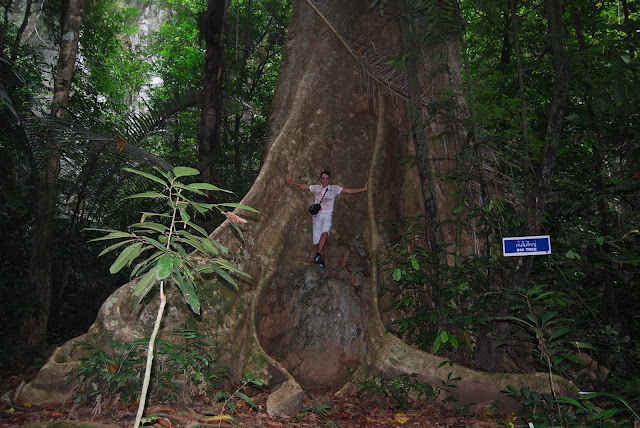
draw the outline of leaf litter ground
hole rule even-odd
[[[473,414],[461,408],[449,408],[433,401],[411,402],[407,408],[401,410],[394,407],[383,395],[357,391],[353,395],[338,397],[331,392],[323,391],[307,392],[306,397],[311,408],[294,417],[269,416],[266,411],[266,402],[270,391],[247,388],[246,393],[257,406],[253,408],[244,402],[236,402],[236,412],[233,416],[238,427],[260,428],[335,427],[347,428],[366,427],[462,427],[485,428],[502,427],[515,420],[513,416],[487,412]],[[124,404],[120,403],[106,404],[98,409],[95,404],[54,403],[38,406],[10,401],[11,394],[21,383],[30,381],[36,373],[16,374],[3,374],[1,391],[3,398],[0,404],[0,427],[13,428],[36,422],[61,421],[81,421],[121,427],[133,427],[138,403]],[[222,403],[215,403],[205,396],[191,398],[190,403],[149,403],[145,415],[156,415],[146,426],[163,427],[232,427],[231,423],[220,418],[221,414],[229,415],[229,411],[221,412]],[[228,393],[235,391],[230,385]]]

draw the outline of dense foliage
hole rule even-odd
[[[97,258],[99,247],[88,243],[87,227],[123,228],[136,221],[137,213],[145,208],[143,201],[123,201],[125,195],[140,191],[143,184],[121,170],[123,166],[145,168],[152,165],[167,171],[171,165],[197,165],[198,90],[202,86],[205,46],[198,33],[197,21],[207,2],[154,2],[135,7],[114,0],[88,2],[83,18],[78,65],[71,88],[68,126],[42,116],[48,109],[62,11],[47,4],[39,11],[39,20],[9,2],[2,5],[8,19],[2,22],[0,94],[2,170],[0,178],[2,205],[2,276],[0,288],[3,304],[3,364],[11,363],[9,351],[16,342],[24,316],[41,309],[27,278],[40,162],[46,136],[55,133],[61,154],[60,189],[55,234],[52,307],[49,317],[49,343],[58,344],[87,330],[101,304],[114,289],[128,280],[125,275],[103,276],[114,258]],[[260,167],[267,118],[280,62],[281,49],[289,18],[290,2],[230,1],[225,41],[225,104],[222,135],[224,146],[216,164],[218,184],[234,192],[237,200],[248,190]],[[17,55],[14,62],[9,60],[16,37]],[[28,31],[19,32],[22,19]]]

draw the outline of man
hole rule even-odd
[[[293,182],[289,174],[286,178],[286,184],[292,187],[302,190],[308,190],[314,193],[315,197],[315,202],[321,205],[320,211],[313,216],[313,244],[317,246],[317,252],[313,260],[319,266],[325,268],[324,250],[332,223],[332,217],[335,199],[339,193],[353,194],[367,191],[367,183],[363,188],[351,189],[329,184],[330,179],[330,175],[329,171],[323,171],[320,176],[321,180],[321,185],[307,185]]]

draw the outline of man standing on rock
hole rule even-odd
[[[308,190],[314,193],[315,197],[315,203],[320,204],[321,208],[319,212],[313,216],[313,244],[317,246],[317,252],[313,260],[319,266],[325,268],[324,249],[332,223],[332,217],[335,199],[339,193],[353,194],[367,191],[367,183],[363,188],[351,189],[329,184],[330,178],[330,171],[324,171],[320,174],[321,180],[321,184],[311,185],[307,185],[293,182],[290,175],[286,175],[286,185],[302,190]]]

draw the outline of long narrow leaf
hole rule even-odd
[[[164,252],[157,251],[145,259],[141,261],[139,261],[133,269],[130,275],[133,279],[134,278],[142,274],[153,266],[155,266],[155,263]],[[147,245],[144,249],[145,251],[154,247]]]
[[[189,167],[184,167],[178,166],[173,169],[173,173],[176,177],[177,178],[187,176],[192,176],[200,174],[199,170]]]
[[[190,187],[187,185],[178,182],[174,182],[173,184],[174,188],[182,189],[199,195],[205,195],[205,193],[201,191],[196,188]]]
[[[168,231],[168,227],[162,224],[153,222],[143,222],[141,223],[137,223],[130,225],[131,228],[144,229],[152,230],[160,233],[164,233]]]
[[[141,242],[137,242],[130,245],[121,252],[110,268],[110,273],[114,274],[120,271],[122,268],[133,260],[133,255],[135,255],[143,244]]]
[[[155,268],[154,268],[148,272],[140,278],[138,282],[134,291],[134,295],[144,297],[148,292],[153,285],[155,285],[156,281]]]
[[[187,224],[190,227],[194,229],[204,236],[208,236],[208,234],[205,229],[196,224],[191,221],[188,221]]]
[[[215,204],[220,207],[220,206],[236,208],[242,209],[253,212],[257,213],[261,212],[249,206],[248,206],[236,203],[223,203],[219,204]]]
[[[214,185],[207,183],[192,183],[187,186],[188,187],[193,188],[201,190],[220,191],[229,193],[233,193],[232,191],[220,188]]]
[[[166,181],[152,174],[130,168],[123,168],[124,170],[134,174],[140,175],[144,177],[154,181],[160,184],[164,188],[168,187],[169,183]]]
[[[128,243],[135,241],[134,239],[128,239],[112,245],[104,249],[98,256],[99,257],[100,257],[105,254]]]
[[[166,195],[158,192],[152,191],[147,191],[145,192],[128,196],[124,199],[127,199],[150,198],[154,199],[157,198],[164,198],[168,199],[169,197]]]
[[[91,239],[90,242],[95,242],[113,239],[119,239],[133,237],[135,236],[130,233],[119,231],[113,231],[108,234],[108,235],[97,238]]]
[[[241,399],[250,405],[251,407],[256,408],[257,408],[257,406],[245,393],[241,392],[237,392],[236,395]]]
[[[552,340],[559,337],[564,335],[568,333],[570,330],[568,327],[564,326],[553,331],[549,338],[549,340]]]
[[[235,280],[224,270],[215,264],[211,264],[212,269],[222,278],[226,281],[232,285],[237,289],[237,284]]]
[[[199,300],[196,293],[194,286],[189,278],[184,278],[180,275],[178,273],[175,277],[177,283],[182,293],[183,297],[194,313],[199,314],[201,309]]]
[[[138,284],[136,291],[138,291],[138,298],[135,303],[134,308],[138,306],[140,303],[146,296],[156,283],[155,274],[155,268],[146,273]]]

